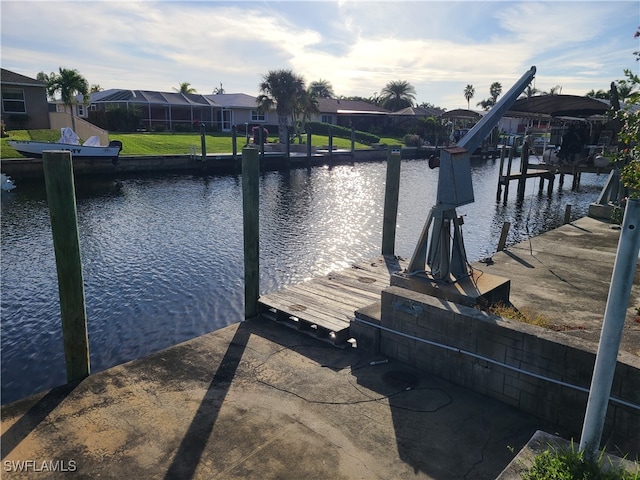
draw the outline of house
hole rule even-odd
[[[313,120],[345,127],[352,127],[357,130],[368,131],[373,127],[388,124],[390,111],[368,102],[357,100],[348,100],[347,99],[323,98],[317,98],[319,113]]]
[[[225,132],[230,131],[233,125],[237,125],[239,131],[243,131],[243,126],[255,123],[269,123],[269,114],[274,115],[273,124],[278,123],[273,112],[262,113],[257,111],[256,97],[240,93],[230,94],[214,94],[208,95],[138,90],[111,89],[104,91],[92,93],[89,103],[89,118],[92,111],[104,111],[113,107],[136,108],[141,116],[140,124],[142,128],[153,130],[165,129],[170,130],[176,130],[197,128],[201,123]]]
[[[50,129],[49,110],[47,101],[46,86],[44,82],[1,68],[0,81],[1,96],[2,104],[1,117],[7,129]]]

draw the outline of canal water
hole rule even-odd
[[[77,201],[92,373],[148,354],[239,321],[243,318],[243,260],[241,176],[235,175],[204,175],[175,174],[101,179],[77,178]],[[262,173],[260,180],[260,280],[263,293],[331,272],[380,253],[386,162],[372,163]],[[43,183],[22,183],[12,192],[2,194],[1,227],[1,400],[3,404],[66,382],[58,294],[49,215]],[[567,203],[573,206],[572,220],[585,215],[604,184],[607,176],[583,174],[579,192],[570,191],[571,178],[550,196],[538,194],[538,184],[530,179],[524,203],[515,202],[515,181],[507,204],[495,202],[499,161],[487,160],[472,162],[475,203],[457,209],[464,219],[463,233],[470,262],[494,254],[503,222],[511,222],[508,246],[561,225]],[[438,170],[430,170],[424,160],[402,162],[396,254],[410,258],[428,213],[435,200]]]

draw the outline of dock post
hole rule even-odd
[[[529,152],[529,144],[525,141],[523,144],[521,152],[521,165],[520,169],[521,175],[518,181],[518,185],[517,196],[518,200],[523,200],[525,191],[527,177],[526,176],[528,168]]]
[[[351,149],[352,159],[355,151],[355,129],[352,125],[351,130],[351,138],[350,136],[351,142]]]
[[[613,269],[593,374],[587,403],[579,449],[585,452],[586,458],[595,459],[599,449],[612,387],[619,349],[636,268],[638,254],[640,250],[640,199],[629,199],[626,207]]]
[[[250,146],[242,149],[242,185],[243,209],[244,268],[245,319],[253,318],[258,315],[259,281],[259,172],[260,174],[258,151]]]
[[[237,159],[237,130],[235,125],[233,125],[231,130],[232,138],[232,158],[234,163],[234,165]]]
[[[500,150],[500,160],[499,173],[497,189],[496,197],[496,201],[499,202],[501,198],[502,191],[503,173],[506,147],[504,144]]]
[[[564,220],[563,223],[566,224],[570,223],[570,221],[572,206],[571,204],[567,204],[565,208]]]
[[[65,151],[44,151],[43,156],[43,167],[47,198],[50,211],[51,224],[57,271],[67,382],[79,381],[90,374],[90,360],[82,269],[72,162],[71,152]]]
[[[552,195],[553,188],[555,180],[555,175],[552,174],[549,178],[548,181],[547,195],[550,196]]]
[[[307,141],[306,139],[307,145],[307,163],[308,167],[311,166],[312,160],[312,134],[308,127],[307,128]]]
[[[500,238],[498,243],[497,250],[499,252],[504,250],[506,243],[507,236],[510,228],[510,222],[504,222],[502,228]]]
[[[264,127],[263,125],[259,125],[259,133],[260,153],[260,163],[261,165],[264,161],[264,150],[265,152],[264,145],[265,141],[264,134]]]
[[[206,127],[204,122],[200,123],[201,146],[201,159],[203,162],[206,161]]]
[[[401,157],[401,145],[388,146],[387,157],[387,166],[385,192],[384,210],[383,219],[382,255],[394,255],[398,205],[400,177]]]
[[[333,126],[329,125],[328,130],[328,140],[329,158],[329,162],[332,163],[333,159],[333,134],[332,127]]]
[[[290,155],[291,151],[289,126],[286,126],[286,163],[287,167],[289,167],[290,161]]]
[[[539,176],[539,187],[538,194],[541,195],[543,191],[544,187],[544,181],[545,177],[543,176]]]
[[[509,147],[509,153],[507,165],[507,172],[505,177],[504,190],[503,203],[506,204],[508,196],[509,189],[512,164],[515,152],[517,148],[517,141],[514,141],[514,145]]]

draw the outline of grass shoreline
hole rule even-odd
[[[190,155],[194,146],[200,153],[201,145],[201,138],[199,133],[113,133],[109,135],[110,140],[119,140],[124,145],[120,155],[126,156],[149,155]],[[51,142],[56,142],[61,134],[56,130],[15,130],[7,132],[8,136],[0,139],[1,159],[23,157],[7,144],[8,140],[27,140]],[[207,153],[229,153],[233,152],[232,137],[230,133],[206,133],[206,145]],[[333,137],[333,145],[338,148],[351,148],[351,140],[342,138]],[[312,145],[318,147],[328,144],[328,136],[312,135]],[[246,139],[244,135],[236,135],[236,146],[239,153],[245,145]],[[399,139],[381,139],[381,143],[400,143]],[[356,142],[355,149],[371,148],[370,146]],[[268,136],[268,143],[274,143],[279,139],[275,136]],[[303,142],[306,141],[306,136],[302,136]],[[297,140],[293,143],[298,144]]]

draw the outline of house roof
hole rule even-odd
[[[92,93],[90,103],[123,103],[166,104],[180,106],[209,106],[221,108],[238,108],[255,109],[257,106],[256,97],[242,93],[226,94],[218,94],[204,95],[195,93],[193,94],[184,94],[177,92],[162,92],[143,90],[110,89],[104,91]]]
[[[467,118],[475,120],[478,120],[483,117],[484,114],[476,111],[465,109],[456,109],[444,112],[441,116],[444,118]]]
[[[46,87],[45,83],[38,80],[4,69],[0,69],[0,79],[1,83],[6,84],[11,84],[18,85],[27,86]]]
[[[319,97],[317,100],[320,113],[327,114],[349,114],[353,115],[378,114],[386,114],[390,113],[389,110],[383,108],[364,101],[354,100],[349,100],[329,98]]]
[[[526,98],[518,99],[509,110],[505,114],[505,116],[518,117],[536,116],[559,117],[569,117],[586,118],[595,115],[600,115],[604,114],[609,110],[610,106],[609,102],[602,100],[589,97],[570,95],[542,95]]]
[[[439,116],[444,112],[440,109],[435,108],[413,107],[407,107],[403,109],[396,112],[391,113],[391,115],[400,116],[423,117],[435,117]]]

